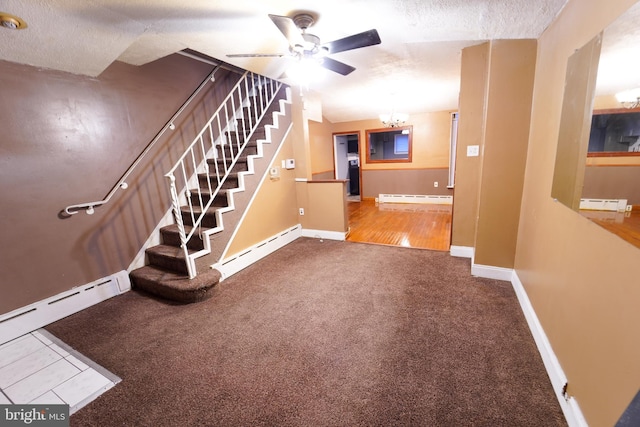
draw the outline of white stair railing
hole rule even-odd
[[[252,73],[246,72],[238,82],[175,164],[165,176],[169,179],[169,187],[173,212],[180,236],[181,247],[184,253],[190,279],[196,276],[195,258],[188,252],[188,242],[201,227],[206,214],[261,120],[282,85],[280,82]],[[192,224],[188,232],[185,222]],[[212,169],[208,160],[214,165]]]

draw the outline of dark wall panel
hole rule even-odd
[[[587,198],[616,199],[627,199],[629,204],[640,205],[640,166],[587,166],[585,172],[585,176],[582,197]]]
[[[447,188],[448,170],[446,167],[441,169],[409,169],[387,170],[362,170],[362,196],[365,198],[374,198],[381,194],[425,195],[452,195],[453,191]],[[434,182],[438,182],[438,187],[434,187]]]

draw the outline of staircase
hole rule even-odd
[[[282,140],[282,128],[292,119],[286,100],[287,89],[276,82],[246,74],[225,100],[168,175],[173,203],[175,224],[160,228],[160,244],[146,249],[147,265],[129,273],[133,288],[176,302],[189,303],[206,300],[212,296],[212,290],[221,278],[220,272],[210,267],[220,258],[251,198]]]

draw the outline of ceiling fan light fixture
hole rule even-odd
[[[320,62],[314,58],[305,57],[301,57],[286,70],[286,75],[297,84],[303,86],[322,80],[324,76],[324,70],[321,66]]]

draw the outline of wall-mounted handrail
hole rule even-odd
[[[126,180],[148,152],[152,149],[155,144],[163,135],[169,129],[173,130],[175,128],[174,123],[179,116],[188,106],[192,101],[209,82],[215,81],[215,74],[223,65],[216,65],[212,72],[208,75],[191,95],[166,123],[151,141],[147,145],[121,177],[118,181],[102,200],[98,201],[84,203],[67,206],[63,211],[68,215],[74,215],[84,209],[89,216],[95,212],[94,209],[107,203],[119,189],[127,189],[128,187]]]

